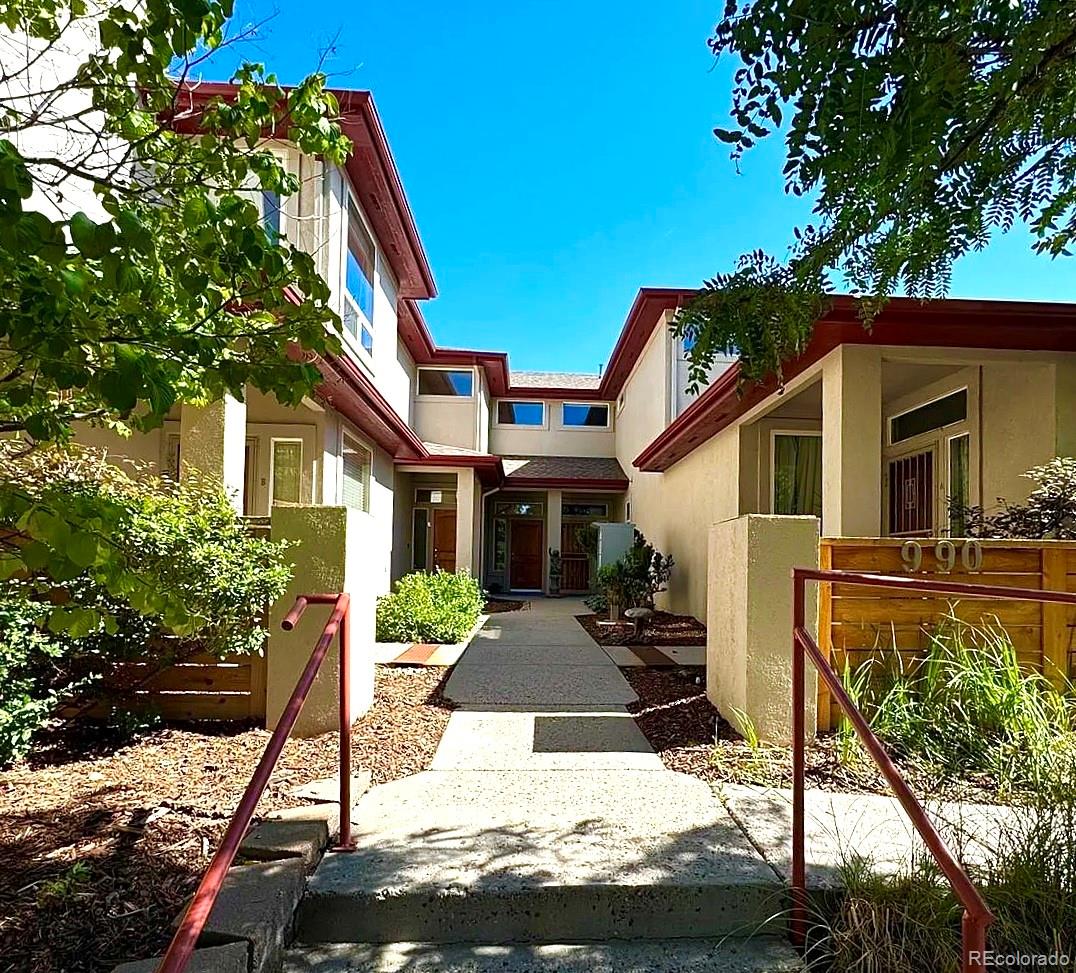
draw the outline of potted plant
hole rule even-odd
[[[562,572],[562,561],[559,549],[549,548],[549,555],[550,560],[549,569],[549,593],[550,597],[559,597]]]

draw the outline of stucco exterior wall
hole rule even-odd
[[[625,383],[621,398],[616,407],[616,456],[630,477],[634,475],[632,461],[669,423],[668,336],[665,328],[657,327]]]
[[[609,410],[609,424],[608,428],[564,426],[562,419],[563,404],[574,400],[559,400],[545,400],[545,422],[543,426],[498,425],[496,421],[496,401],[492,404],[493,416],[490,437],[490,448],[495,454],[507,456],[527,455],[609,457],[617,456],[615,403],[606,403]]]
[[[1046,462],[1054,456],[1057,439],[1055,365],[1048,363],[1026,362],[986,363],[981,370],[982,482],[982,500],[987,509],[996,505],[999,498],[1012,502],[1024,501],[1034,485],[1021,475],[1029,468]]]
[[[425,442],[454,446],[471,450],[477,449],[477,398],[457,398],[445,396],[415,396],[413,405],[414,431]]]
[[[709,585],[708,600],[707,696],[726,718],[744,728],[737,711],[750,720],[762,739],[783,745],[791,741],[791,678],[790,665],[793,589],[789,573],[793,567],[818,564],[818,519],[813,517],[780,517],[750,514],[717,523],[708,532]],[[815,727],[817,675],[808,664],[805,678],[806,727]],[[814,634],[817,630],[817,595],[809,585],[805,604],[807,629]]]

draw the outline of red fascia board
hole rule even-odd
[[[353,150],[346,161],[345,168],[365,214],[370,221],[397,278],[400,296],[421,299],[433,298],[437,291],[427,256],[371,93],[363,90],[329,89],[339,103],[341,128],[353,143]],[[179,132],[197,132],[199,111],[213,98],[232,99],[236,93],[236,86],[222,82],[184,82],[180,87],[176,116],[171,122]],[[286,122],[279,130],[265,133],[267,138],[287,138]]]
[[[598,398],[612,401],[616,399],[650,338],[662,314],[666,311],[675,309],[689,302],[699,292],[694,289],[664,288],[641,288],[636,296],[626,318],[624,325],[604,371]]]
[[[598,490],[627,491],[630,482],[626,479],[574,478],[540,477],[514,477],[510,475],[505,480],[505,488],[563,488],[579,490]]]
[[[504,481],[504,473],[501,457],[492,455],[479,455],[475,456],[443,454],[431,454],[427,453],[420,461],[399,457],[394,461],[398,465],[418,465],[422,466],[468,468],[474,469],[482,483],[487,486],[500,486]]]
[[[316,363],[324,379],[318,389],[318,397],[348,419],[359,429],[397,459],[416,461],[427,461],[428,453],[424,445],[407,425],[359,367],[347,357],[329,355],[317,358]]]
[[[835,296],[829,312],[820,319],[804,352],[784,366],[785,381],[796,377],[839,345],[848,344],[1069,352],[1076,351],[1076,304],[969,300],[923,302],[908,298],[892,298],[868,332],[858,320],[854,298]],[[740,387],[741,373],[738,364],[731,367],[638,455],[632,464],[643,472],[663,472],[778,390],[776,376]]]

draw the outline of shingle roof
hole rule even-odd
[[[612,485],[626,485],[627,478],[618,461],[611,457],[531,456],[503,457],[503,464],[508,484],[540,480],[568,480],[607,481]]]
[[[431,455],[438,456],[487,456],[491,455],[482,452],[462,447],[425,441],[423,444]]]
[[[540,388],[563,389],[596,390],[600,387],[601,379],[598,374],[534,371],[512,371],[510,377],[511,385],[520,388]]]

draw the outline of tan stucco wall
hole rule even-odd
[[[372,535],[372,519],[347,507],[277,507],[272,513],[272,539],[297,541],[289,553],[295,575],[283,597],[274,604],[270,613],[270,636],[267,653],[266,700],[267,727],[275,727],[329,615],[329,606],[311,606],[293,631],[283,632],[279,624],[299,594],[348,592],[351,597],[350,620],[352,718],[359,718],[372,704],[374,683],[373,651],[376,596],[378,592],[377,567],[368,555],[377,542]],[[335,641],[313,686],[296,725],[296,736],[312,736],[338,727],[338,645]]]
[[[624,386],[622,407],[616,408],[616,455],[622,467],[631,474],[633,460],[667,426],[669,419],[669,339],[666,329],[658,327],[651,336]]]
[[[630,519],[663,554],[672,555],[676,563],[667,592],[659,597],[659,605],[672,611],[688,613],[700,619],[705,618],[707,600],[707,539],[710,527],[716,522],[737,516],[740,511],[740,435],[737,426],[721,432],[664,474],[635,472],[628,499],[631,507]]]
[[[491,451],[501,456],[536,455],[612,457],[616,455],[616,434],[615,403],[608,403],[610,422],[609,428],[591,428],[565,427],[562,422],[562,406],[566,400],[545,400],[545,423],[544,427],[502,426],[496,424],[496,400],[492,405],[493,412],[490,439]]]
[[[478,401],[477,397],[461,398],[434,396],[415,396],[413,405],[414,429],[419,438],[426,442],[449,445],[472,450],[477,449],[477,421]]]
[[[734,726],[740,722],[735,711],[745,714],[764,740],[787,745],[791,739],[791,648],[793,589],[790,573],[793,567],[817,565],[818,519],[811,517],[779,517],[751,514],[715,524],[708,533],[709,586],[708,595],[707,697]],[[817,675],[808,664],[805,679],[806,727],[813,729],[815,720]],[[808,629],[813,635],[817,630],[817,593],[808,585],[805,614]]]
[[[981,372],[982,448],[982,501],[988,509],[996,505],[998,497],[1014,503],[1025,499],[1034,485],[1021,475],[1029,468],[1046,462],[1054,456],[1057,441],[1055,367],[1052,363],[1019,362],[984,364]]]
[[[91,426],[82,422],[75,427],[74,436],[76,442],[86,447],[106,452],[108,460],[133,475],[139,472],[138,466],[145,465],[151,473],[159,473],[161,464],[164,459],[162,448],[162,429],[156,429],[146,433],[135,433],[128,437],[122,436],[112,430]],[[126,460],[133,460],[134,465]]]

